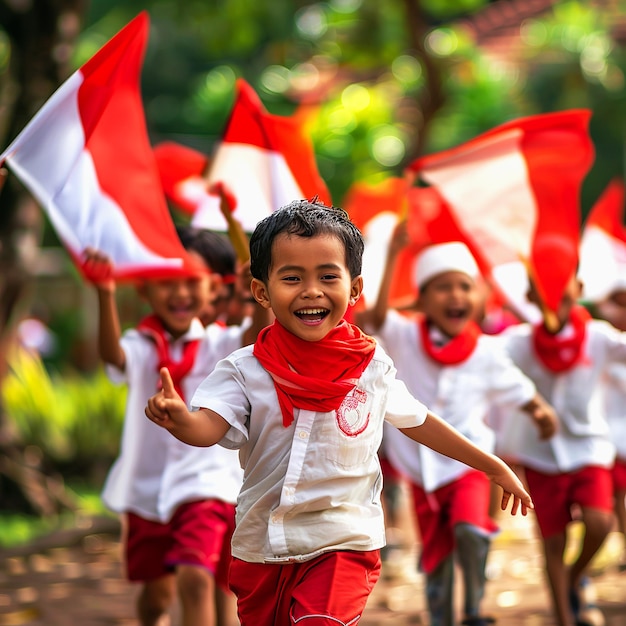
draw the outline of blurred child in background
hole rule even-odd
[[[418,257],[415,278],[420,316],[410,318],[388,308],[389,290],[398,254],[408,242],[405,222],[397,226],[389,246],[387,260],[375,306],[359,318],[365,329],[377,335],[396,364],[399,376],[415,396],[423,399],[440,416],[483,450],[493,450],[494,435],[484,422],[492,404],[510,408],[520,407],[527,412],[543,437],[552,436],[557,418],[537,393],[535,386],[487,336],[482,335],[476,321],[481,309],[481,296],[478,286],[478,268],[467,247],[459,241],[429,246]],[[384,453],[392,465],[411,481],[414,508],[422,546],[420,564],[426,575],[427,602],[431,626],[451,626],[455,623],[453,586],[455,559],[460,563],[464,581],[463,625],[480,626],[495,622],[493,618],[482,615],[480,609],[485,587],[485,568],[491,537],[497,529],[489,515],[490,484],[480,472],[403,437],[396,429],[386,428],[383,440]]]
[[[601,385],[610,365],[626,361],[626,336],[605,321],[593,320],[585,309],[578,304],[582,286],[576,275],[571,275],[556,311],[556,328],[548,328],[545,322],[534,324],[525,323],[508,328],[499,336],[512,359],[535,383],[539,391],[553,406],[559,418],[559,428],[552,439],[541,440],[535,431],[519,420],[511,423],[505,432],[509,442],[503,442],[517,461],[523,465],[528,486],[535,502],[535,510],[545,556],[545,566],[552,597],[556,622],[561,626],[602,623],[587,621],[590,608],[585,591],[588,568],[614,524],[612,469],[616,453],[602,401]],[[574,513],[579,516],[584,528],[580,551],[571,567],[565,560],[568,528]],[[528,298],[540,307],[541,301],[535,286],[531,281]]]
[[[199,318],[214,299],[220,282],[207,262],[207,236],[183,227],[182,240],[196,268],[192,274],[144,280],[138,287],[138,293],[149,305],[151,313],[134,328],[121,332],[109,259],[97,250],[86,250],[86,262],[89,274],[103,277],[95,282],[99,305],[99,350],[111,379],[128,385],[128,397],[120,453],[107,478],[102,495],[105,505],[122,516],[124,557],[127,579],[141,585],[137,603],[138,620],[142,626],[160,626],[167,623],[168,613],[178,595],[184,626],[232,626],[237,623],[234,597],[227,585],[230,562],[230,541],[234,528],[236,498],[242,482],[242,472],[236,452],[216,447],[208,451],[183,444],[144,418],[145,401],[159,388],[159,368],[166,366],[172,372],[176,387],[184,398],[190,398],[200,382],[222,357],[237,348],[252,342],[263,323],[229,327],[211,324],[205,327]]]

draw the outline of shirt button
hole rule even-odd
[[[307,439],[308,437],[308,433],[304,431],[300,431],[299,434],[299,438],[302,439]]]

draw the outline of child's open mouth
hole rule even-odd
[[[324,308],[316,308],[314,309],[302,309],[295,312],[295,315],[299,317],[303,321],[310,323],[320,322],[329,314],[329,310]]]
[[[464,309],[450,309],[446,311],[446,315],[448,318],[458,320],[463,319],[467,317],[467,311]]]

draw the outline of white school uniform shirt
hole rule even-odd
[[[494,405],[510,410],[525,404],[535,396],[535,386],[513,363],[500,346],[489,336],[481,335],[473,352],[465,361],[455,365],[442,365],[428,356],[423,346],[417,320],[404,316],[391,309],[377,334],[397,367],[398,377],[403,380],[412,394],[419,398],[435,413],[486,452],[493,452],[495,435],[486,422],[489,409]],[[384,454],[395,468],[427,492],[431,492],[457,479],[468,471],[467,465],[436,452],[405,437],[399,437],[396,429],[386,427],[383,442]],[[520,416],[524,420],[530,422],[529,416]]]
[[[613,363],[607,367],[603,380],[603,389],[607,421],[609,425],[610,437],[616,448],[616,456],[621,460],[626,461],[626,363]]]
[[[348,394],[337,411],[319,412],[294,408],[294,423],[285,428],[272,378],[253,354],[253,347],[249,346],[236,351],[218,364],[214,371],[203,381],[192,399],[192,406],[209,408],[223,417],[231,426],[220,445],[239,449],[245,479],[237,502],[236,527],[232,541],[232,555],[247,562],[281,563],[308,560],[328,551],[343,550],[367,551],[381,548],[385,545],[384,520],[380,497],[382,478],[377,452],[385,419],[399,427],[421,426],[427,415],[427,408],[409,394],[404,384],[396,379],[393,363],[379,346],[353,391]]]
[[[626,334],[619,331],[606,322],[598,320],[589,320],[587,324],[580,362],[566,372],[555,373],[545,367],[538,359],[532,345],[532,325],[522,324],[508,328],[499,336],[513,360],[536,384],[538,391],[553,406],[559,419],[559,427],[554,436],[547,440],[539,440],[537,432],[520,420],[511,423],[502,432],[501,449],[520,463],[538,471],[551,474],[570,472],[590,465],[609,467],[613,464],[615,456],[615,446],[611,439],[602,395],[601,380],[603,374],[611,363],[626,361]],[[562,333],[573,332],[567,324]]]
[[[107,372],[113,382],[127,384],[128,392],[120,452],[107,477],[101,496],[107,507],[118,513],[132,512],[146,519],[165,523],[169,521],[178,506],[185,502],[214,498],[234,503],[241,485],[243,476],[236,453],[219,447],[199,448],[185,444],[146,417],[144,411],[148,398],[156,392],[159,381],[157,353],[153,341],[134,328],[124,333],[121,343],[126,359],[125,371],[109,366]],[[199,320],[194,320],[188,332],[180,338],[170,342],[170,353],[174,361],[180,360],[184,342],[197,339],[201,341],[193,366],[182,382],[183,392],[188,403],[198,385],[213,368],[220,358],[242,345],[242,327],[222,327],[214,324],[204,329]]]

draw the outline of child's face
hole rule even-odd
[[[212,294],[211,283],[211,275],[206,265],[198,254],[190,251],[189,255],[197,261],[199,269],[198,274],[185,277],[146,281],[140,289],[140,293],[147,301],[155,315],[160,318],[166,330],[175,338],[182,336],[187,332],[193,319],[208,305]]]
[[[356,303],[362,291],[362,277],[351,278],[346,263],[344,246],[340,239],[331,235],[322,235],[311,237],[303,237],[281,233],[272,244],[272,262],[266,284],[254,278],[251,286],[254,297],[265,308],[272,308],[276,318],[282,326],[305,341],[320,341],[342,320],[349,305]]]
[[[463,331],[470,320],[476,320],[481,302],[481,295],[475,281],[469,276],[462,272],[451,271],[442,273],[432,278],[419,293],[418,306],[430,322],[449,337],[455,337]]]

